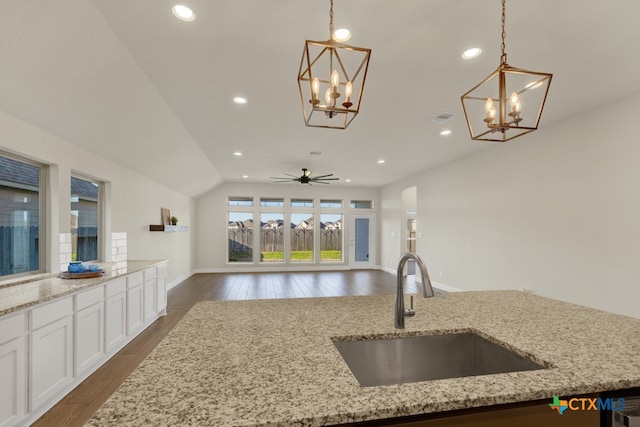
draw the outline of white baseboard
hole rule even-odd
[[[432,286],[441,290],[448,292],[465,292],[464,290],[449,286],[448,286],[444,284],[432,281]]]
[[[167,283],[167,291],[176,286],[196,273],[196,271],[191,271],[191,272],[183,274],[173,281],[169,283]]]

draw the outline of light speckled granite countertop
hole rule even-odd
[[[0,316],[40,303],[72,293],[113,279],[118,277],[136,272],[167,261],[165,260],[129,260],[125,262],[111,263],[97,263],[106,274],[98,278],[80,279],[62,279],[58,277],[58,273],[44,274],[35,279],[25,279],[25,281],[7,282],[0,282]]]
[[[549,398],[554,395],[567,396],[640,386],[640,320],[612,314],[515,291],[453,293],[429,299],[415,298],[417,316],[407,319],[405,331],[393,328],[394,296],[378,296],[214,302],[198,302],[88,422],[90,426],[192,425],[205,426],[316,426],[379,419]],[[361,387],[333,345],[332,338],[350,336],[376,336],[428,334],[469,329],[476,330],[553,366],[549,369],[374,387]]]

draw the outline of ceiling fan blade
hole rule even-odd
[[[283,174],[297,179],[299,178],[298,176],[287,173],[285,173]]]
[[[311,180],[310,184],[311,183],[317,184],[315,183],[323,184],[327,184],[327,185],[330,183],[326,182],[314,180]]]
[[[333,176],[333,174],[325,174],[327,175],[323,175],[312,177],[310,178],[312,179],[316,179],[328,177]]]
[[[324,181],[339,180],[339,178],[335,177],[337,178],[313,178],[310,180],[315,181]]]
[[[296,180],[299,178],[295,177],[293,178],[285,177],[269,177],[270,179],[285,180]]]

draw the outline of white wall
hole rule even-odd
[[[378,198],[378,188],[356,187],[345,187],[337,185],[267,184],[226,183],[216,187],[196,200],[196,219],[195,226],[198,231],[196,237],[196,269],[200,272],[285,270],[303,269],[305,270],[340,267],[345,269],[348,263],[349,247],[348,242],[349,222],[346,214],[343,222],[344,250],[344,262],[338,265],[334,264],[330,267],[310,264],[294,266],[272,265],[265,264],[248,266],[237,263],[226,264],[228,196],[253,196],[255,201],[259,202],[260,197],[305,198],[326,199],[342,199],[347,213],[355,211],[348,207],[351,200],[373,200],[374,204],[373,212],[377,212]],[[288,207],[281,209],[286,212]],[[316,213],[318,208],[314,207]]]
[[[640,272],[640,189],[640,144],[636,119],[640,112],[640,93],[552,126],[542,125],[538,131],[508,143],[496,145],[479,153],[431,170],[381,189],[382,233],[382,262],[385,267],[391,267],[399,252],[392,249],[398,246],[389,231],[399,229],[403,214],[399,211],[401,190],[416,184],[418,188],[418,229],[423,235],[418,240],[418,252],[425,258],[433,280],[452,287],[467,290],[502,289],[528,289],[538,294],[640,318],[640,287],[636,286]]]
[[[70,233],[70,193],[69,186],[71,170],[110,183],[111,201],[111,232],[127,232],[128,259],[169,259],[169,283],[173,284],[192,273],[192,230],[188,233],[171,233],[149,232],[149,224],[160,224],[160,207],[166,207],[186,225],[193,225],[193,200],[131,171],[76,147],[54,136],[0,111],[0,151],[4,151],[52,165],[50,189],[51,193],[51,213],[52,223],[48,225],[47,234],[49,238],[47,244],[53,257],[48,263],[50,271],[58,271],[59,233]]]

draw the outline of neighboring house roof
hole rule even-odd
[[[25,186],[33,187],[37,190],[39,186],[40,171],[39,167],[4,157],[0,156],[0,181],[11,182]],[[98,187],[92,183],[88,181],[71,176],[71,194],[92,199],[97,200],[98,196]]]
[[[71,179],[71,194],[74,195],[80,196],[84,198],[88,198],[97,200],[98,196],[98,187],[94,184],[86,180],[77,178],[72,176]]]
[[[38,187],[39,185],[39,169],[38,167],[11,159],[0,156],[0,181],[7,181],[29,186]]]

